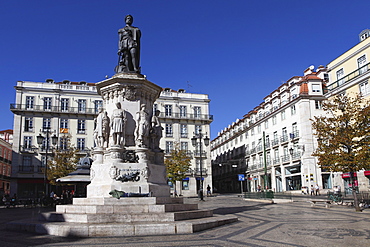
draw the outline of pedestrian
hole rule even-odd
[[[319,187],[317,183],[315,186],[315,190],[316,196],[319,195],[320,195]]]
[[[209,184],[207,187],[207,197],[210,196],[211,196],[211,188]]]
[[[313,196],[314,194],[314,188],[312,184],[310,190],[310,195]]]

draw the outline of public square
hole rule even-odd
[[[237,216],[239,221],[235,223],[192,234],[179,235],[124,237],[67,238],[44,235],[36,235],[31,233],[6,231],[4,225],[7,221],[36,217],[41,208],[30,209],[21,207],[8,209],[0,208],[1,227],[0,232],[1,237],[0,246],[125,246],[370,246],[370,209],[366,209],[362,212],[355,212],[353,207],[334,205],[327,209],[323,204],[312,207],[309,202],[310,197],[295,197],[294,202],[273,204],[254,201],[246,201],[234,194],[211,197],[206,197],[204,201],[199,202],[197,198],[185,198],[186,203],[199,203],[199,209],[213,209],[215,215],[233,214]]]

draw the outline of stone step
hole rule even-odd
[[[39,216],[39,220],[43,221],[58,222],[64,222],[87,223],[114,223],[147,222],[167,222],[194,219],[213,216],[212,210],[194,210],[192,211],[186,211],[167,213],[140,213],[134,214],[130,213],[110,214],[111,215],[103,214],[95,214],[73,213],[66,213],[62,214],[58,213],[41,213]]]
[[[167,222],[144,222],[128,223],[124,224],[120,223],[104,223],[92,224],[63,222],[43,222],[43,223],[32,221],[20,221],[10,222],[6,224],[6,229],[17,231],[25,231],[43,234],[47,234],[59,236],[73,236],[86,237],[109,236],[129,236],[152,235],[181,234],[187,234],[212,228],[238,221],[237,217],[232,215],[225,215],[221,216],[216,216],[200,219],[196,219],[183,221]]]
[[[123,197],[119,199],[110,197],[108,198],[74,198],[73,200],[73,204],[76,205],[145,205],[168,204],[183,204],[183,198],[179,197],[175,198],[171,197]]]
[[[105,214],[128,213],[160,213],[181,211],[198,210],[198,204],[174,204],[152,205],[153,204],[145,205],[125,205],[127,204],[119,205],[85,205],[76,204],[72,205],[56,205],[56,213],[69,213],[92,214]]]

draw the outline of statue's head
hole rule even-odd
[[[127,15],[125,18],[125,23],[129,25],[131,25],[133,23],[133,19],[132,15]]]

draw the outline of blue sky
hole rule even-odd
[[[44,81],[49,78],[59,81],[63,80],[97,82],[104,79],[106,75],[112,76],[117,62],[117,30],[123,27],[125,15],[130,14],[134,16],[134,25],[142,30],[141,71],[151,81],[163,87],[169,87],[176,90],[182,88],[189,92],[208,94],[211,100],[210,107],[214,120],[211,126],[211,137],[215,138],[218,132],[262,102],[264,97],[292,76],[301,75],[305,69],[311,65],[325,65],[345,51],[358,43],[358,34],[363,30],[370,27],[370,17],[364,10],[370,9],[370,1],[357,0],[353,1],[336,0],[322,1],[276,0],[141,0],[16,0],[8,1],[2,0],[0,4],[0,77],[2,89],[0,93],[0,107],[2,111],[0,130],[13,128],[13,116],[9,108],[10,103],[15,103],[15,86],[17,81]]]

